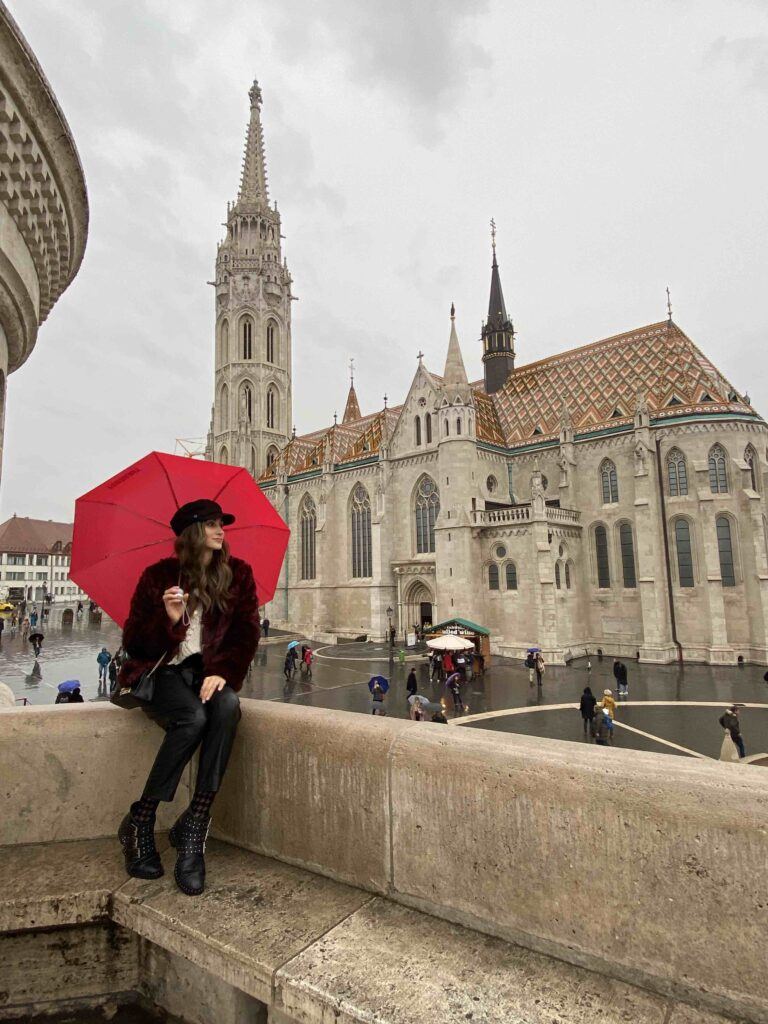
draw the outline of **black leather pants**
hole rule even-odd
[[[228,762],[241,713],[238,695],[227,685],[204,704],[198,695],[203,681],[202,659],[194,655],[179,666],[168,666],[157,670],[156,674],[153,700],[142,710],[165,729],[165,735],[146,783],[143,796],[163,801],[172,801],[184,770],[199,746],[200,756],[195,792],[214,793],[218,791]]]

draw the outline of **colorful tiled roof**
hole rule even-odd
[[[753,412],[729,383],[676,324],[665,321],[622,334],[517,368],[510,376],[503,388],[491,397],[506,444],[513,446],[536,439],[558,436],[563,407],[567,406],[574,429],[581,432],[632,419],[639,391],[643,393],[653,415],[659,417],[679,415],[683,411],[713,412],[720,411]]]
[[[59,541],[62,549],[72,543],[73,524],[56,522],[14,516],[0,525],[0,552],[33,554],[50,552]]]

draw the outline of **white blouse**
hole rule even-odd
[[[180,645],[176,656],[167,664],[172,665],[179,664],[191,655],[201,653],[202,647],[202,607],[199,602],[190,619],[185,636]]]

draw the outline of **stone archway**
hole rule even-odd
[[[413,582],[406,590],[404,608],[405,619],[404,626],[409,633],[415,624],[421,627],[433,624],[434,620],[434,595],[431,589],[422,579]]]

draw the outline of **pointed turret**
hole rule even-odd
[[[451,323],[451,328],[448,348],[444,372],[444,383],[448,385],[468,385],[468,380],[455,326],[455,307],[452,302],[450,315]]]
[[[496,254],[496,234],[495,223],[492,219],[492,270],[488,314],[488,318],[482,329],[484,374],[486,392],[490,394],[501,389],[514,368],[514,329],[513,324],[506,311]]]
[[[247,132],[238,201],[267,203],[268,199],[267,177],[265,164],[263,132],[260,113],[262,96],[258,81],[256,79],[249,91],[250,105],[250,118]]]
[[[350,387],[343,417],[342,423],[345,424],[361,419],[362,417],[358,401],[353,382],[351,382]]]

